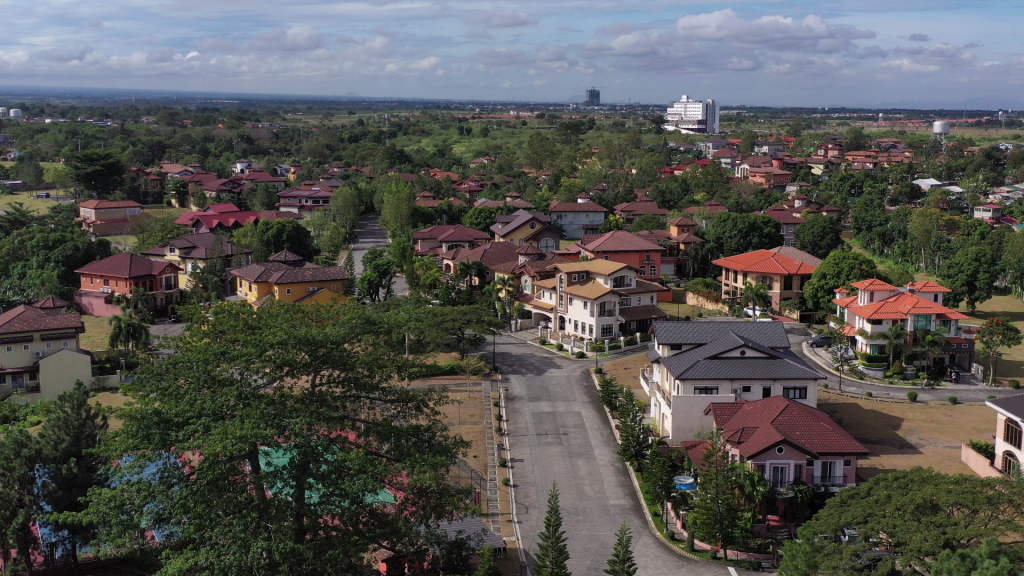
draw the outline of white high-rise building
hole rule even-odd
[[[669,107],[666,113],[666,123],[663,127],[667,130],[676,130],[684,133],[715,134],[719,133],[719,103],[714,100],[703,101],[689,98],[687,94],[682,96],[681,100]]]

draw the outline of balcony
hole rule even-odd
[[[791,487],[793,483],[791,480],[769,479],[769,483],[773,489],[781,491],[788,491]]]
[[[845,475],[832,475],[830,476],[814,476],[814,484],[821,486],[842,486],[846,484]]]
[[[652,387],[656,387],[658,383],[654,382],[653,375],[649,368],[645,367],[640,374],[640,378],[641,384],[647,394],[650,395]]]

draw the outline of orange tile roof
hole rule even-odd
[[[813,274],[817,266],[795,259],[772,250],[758,250],[751,252],[715,260],[711,263],[727,269],[745,272],[771,274],[804,275]]]
[[[861,281],[851,284],[851,286],[861,291],[896,291],[897,288],[883,281],[874,278],[867,280]]]
[[[906,285],[907,288],[912,288],[915,292],[924,293],[948,293],[953,291],[948,288],[929,281],[925,281],[923,282],[912,282]]]
[[[847,306],[849,311],[858,316],[869,319],[906,319],[911,315],[940,315],[941,319],[958,320],[969,319],[967,315],[960,313],[909,292],[899,292],[880,301],[862,306]]]
[[[844,308],[848,308],[852,305],[856,303],[858,299],[858,295],[854,295],[841,298],[834,299],[831,301]]]

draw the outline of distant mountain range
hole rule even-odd
[[[916,109],[927,110],[962,110],[966,107],[968,111],[1024,110],[1024,103],[999,96],[981,96],[959,101],[948,100],[930,101],[904,100],[879,104],[878,108]]]

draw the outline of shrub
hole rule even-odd
[[[989,400],[994,399],[997,397],[994,395],[988,395],[987,398]]]
[[[618,350],[622,348],[620,344],[616,343],[613,343],[608,346],[609,351]]]
[[[564,345],[560,342],[555,345],[556,350],[561,351],[565,350],[564,349]]]
[[[676,282],[672,285],[676,288],[680,288],[681,284],[680,282]]]
[[[510,480],[508,477],[504,477],[501,482],[503,486],[509,486],[511,481]]]
[[[495,426],[494,430],[495,434],[499,434],[500,435],[502,430],[501,426]]]
[[[603,374],[604,371],[602,367],[598,366],[593,369],[593,371],[594,373],[599,375]]]
[[[497,421],[501,421],[502,419],[501,414],[496,412],[494,415],[495,420]]]
[[[499,467],[507,467],[507,465],[508,463],[506,458],[500,458],[499,461]]]
[[[949,403],[954,405],[958,403],[958,398],[955,396],[950,396],[948,399]]]
[[[886,371],[883,375],[887,378],[892,378],[894,375],[895,374],[891,371]]]
[[[604,344],[595,342],[596,343],[591,343],[588,347],[589,351],[594,352],[603,352],[604,350]]]
[[[495,400],[492,402],[492,406],[497,407],[501,406],[500,405],[500,401],[499,400]]]
[[[912,391],[907,393],[907,395],[908,399],[912,402],[916,402],[916,401],[918,397],[918,393],[916,391]]]
[[[857,353],[863,361],[869,364],[888,364],[888,356],[883,354],[882,354]]]
[[[637,341],[635,336],[630,336],[625,338],[625,344],[628,346],[632,346],[637,344]]]
[[[408,376],[410,380],[440,376],[445,376],[458,375],[462,373],[463,362],[453,361],[449,362],[430,364],[422,364],[411,369]]]
[[[173,204],[172,200],[168,198],[169,199],[165,199],[165,205],[172,208]]]
[[[974,451],[988,458],[990,462],[994,460],[995,454],[995,448],[994,444],[985,441],[977,440],[979,441],[970,440],[968,444]]]
[[[871,391],[866,391],[865,394],[866,397],[872,397],[873,395]]]
[[[577,351],[575,354],[575,358],[580,359],[586,358],[586,352],[582,351]]]
[[[546,345],[547,343],[547,339],[545,338],[539,338],[538,342],[542,345]]]
[[[697,315],[698,319],[699,318],[703,317],[703,312],[698,312]]]
[[[823,389],[829,389],[829,386],[827,382],[825,383],[823,383],[822,386]]]
[[[1014,379],[1009,381],[1009,387],[1013,389],[1020,389],[1021,385],[1019,381]]]
[[[684,321],[691,321],[691,316],[687,315],[686,314],[683,318]]]
[[[695,544],[694,529],[688,525],[686,544],[686,549],[692,553],[695,549]]]
[[[805,323],[805,328],[809,330],[813,327],[813,324],[809,322],[807,323]]]
[[[640,335],[640,342],[650,342],[652,338],[652,337],[649,333],[645,333]]]

